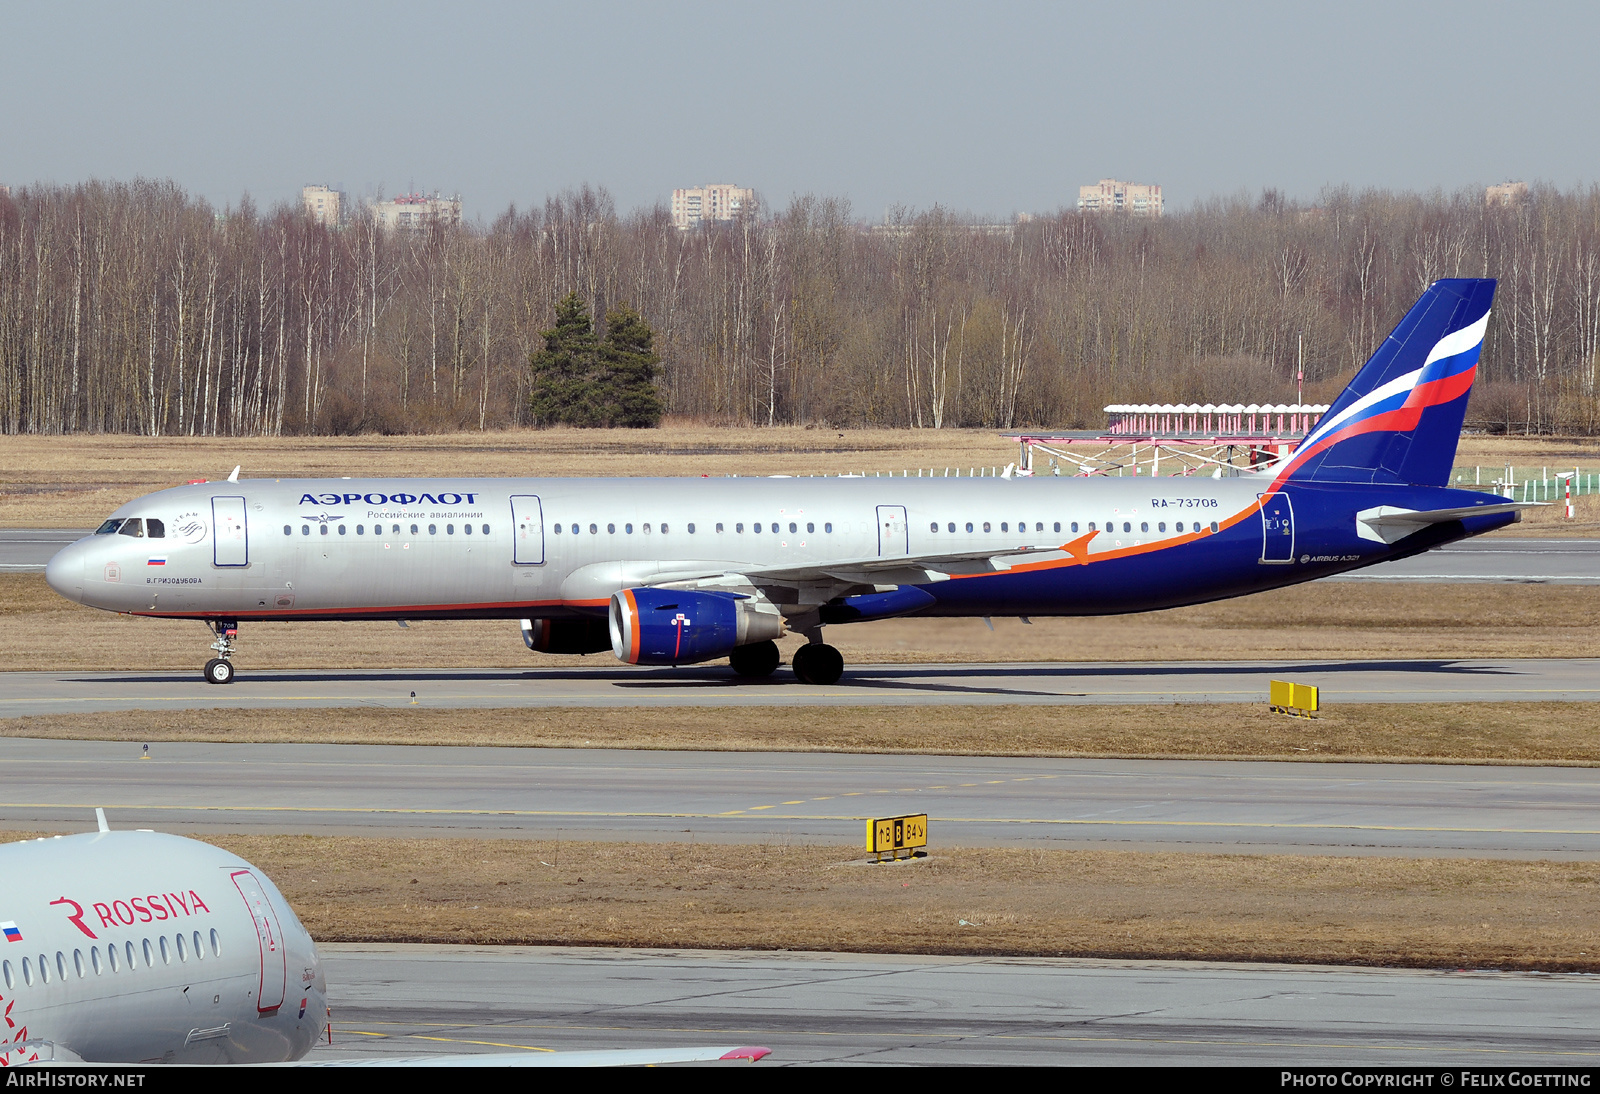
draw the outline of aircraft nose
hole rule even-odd
[[[76,603],[82,603],[83,593],[82,589],[87,549],[83,543],[72,543],[56,553],[46,565],[45,578],[48,585],[60,595]]]

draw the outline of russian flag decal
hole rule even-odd
[[[8,921],[4,922],[0,922],[0,931],[3,931],[5,937],[8,942],[19,942],[23,940],[20,930],[15,922]]]
[[[147,561],[147,566],[164,566],[166,563],[165,556],[149,557]]]

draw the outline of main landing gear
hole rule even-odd
[[[237,621],[225,621],[217,620],[210,624],[218,640],[209,647],[219,655],[208,661],[204,667],[203,674],[208,683],[221,685],[231,683],[235,675],[235,670],[231,663],[237,632]]]
[[[813,642],[797,649],[793,659],[793,669],[796,676],[802,683],[821,685],[833,684],[841,678],[844,666],[843,657],[836,648],[821,642]]]
[[[771,675],[781,663],[781,654],[775,642],[769,640],[736,647],[731,652],[729,656],[730,665],[738,676],[750,678],[763,678]]]

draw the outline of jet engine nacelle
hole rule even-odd
[[[746,596],[729,593],[633,587],[611,595],[608,627],[613,651],[619,659],[632,664],[672,665],[702,662],[728,655],[736,647],[779,638],[787,631],[782,617]]]
[[[535,619],[521,621],[524,643],[532,650],[549,653],[578,655],[603,652],[612,648],[608,626],[605,622],[597,619]]]

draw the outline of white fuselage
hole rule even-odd
[[[1066,559],[1058,546],[1095,530],[1085,549],[1088,559],[1179,544],[1212,525],[1252,510],[1264,485],[1254,476],[1232,479],[994,478],[472,479],[406,480],[397,479],[212,482],[165,490],[123,505],[111,516],[160,521],[161,539],[117,533],[87,537],[60,552],[46,572],[52,588],[83,604],[120,612],[243,619],[482,618],[555,617],[599,609],[620,588],[669,582],[675,574],[746,573],[794,567],[823,573],[849,560],[1032,550],[1037,560]],[[1073,604],[1037,602],[1035,614],[1074,614]]]
[[[193,840],[150,832],[115,831],[0,844],[0,1013],[5,1017],[0,1065],[53,1060],[130,1063],[280,1062],[303,1057],[326,1023],[326,985],[316,947],[282,896],[262,872],[230,852]]]

